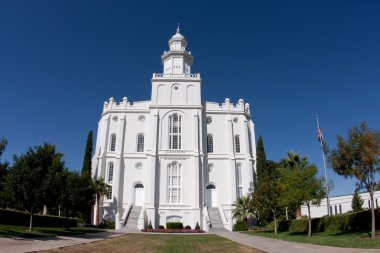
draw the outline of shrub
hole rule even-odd
[[[296,220],[291,220],[289,227],[289,232],[294,232],[298,233],[303,232],[307,232],[308,230],[308,220],[302,219],[297,220],[295,219]]]
[[[287,231],[289,230],[290,220],[277,220],[277,231],[281,232],[282,231]],[[270,228],[274,230],[275,226],[274,228],[274,221],[272,221],[269,225]]]
[[[185,230],[191,230],[191,226],[187,225],[186,227],[185,225]]]
[[[198,222],[197,221],[195,228],[195,230],[200,230],[200,227]]]
[[[181,222],[169,222],[166,224],[166,228],[169,229],[183,229],[183,223]]]
[[[234,224],[233,229],[233,231],[246,231],[248,230],[248,226],[247,222],[243,221],[238,221]]]
[[[149,229],[153,229],[151,222],[151,220],[150,220],[147,228]]]
[[[99,226],[99,228],[110,229],[115,229],[115,221],[114,221],[110,219],[103,219],[102,223]]]
[[[366,211],[355,212],[351,212],[343,214],[338,215],[328,216],[317,218],[312,219],[312,232],[322,232],[326,231],[331,232],[339,232],[343,233],[347,232],[370,231],[371,217],[370,210],[364,210]],[[289,231],[292,232],[307,232],[308,226],[308,219],[302,219],[300,220],[290,220]],[[380,211],[377,209],[375,213],[376,217],[376,227],[380,227]],[[278,230],[281,231],[287,231],[285,230]],[[281,227],[281,221],[279,227]]]
[[[74,218],[69,218],[67,221],[65,217],[54,216],[48,215],[43,215],[33,214],[33,226],[48,227],[66,227],[66,222],[71,227],[77,227],[78,220]],[[28,226],[29,224],[30,214],[25,212],[18,211],[5,209],[0,209],[0,224],[11,225]]]
[[[162,225],[158,225],[160,226],[157,228],[161,229],[165,229],[166,228]]]

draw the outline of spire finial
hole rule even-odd
[[[180,33],[180,25],[178,21],[177,25],[177,29],[176,32],[179,33]]]

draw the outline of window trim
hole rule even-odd
[[[182,149],[182,115],[181,115],[177,113],[174,113],[168,117],[168,135],[169,143],[168,148],[171,150],[178,150]],[[177,125],[176,127],[176,123],[177,121]]]
[[[236,187],[237,193],[236,191],[237,198],[241,198],[243,195],[243,177],[242,164],[240,163],[239,162],[236,166]]]
[[[139,152],[144,152],[145,137],[143,133],[139,133],[137,136],[137,144],[136,151]],[[140,137],[141,139],[142,137],[142,143],[141,141]]]
[[[235,153],[241,153],[241,146],[240,137],[239,135],[235,135],[234,137],[234,141]]]
[[[177,162],[173,162],[167,165],[167,203],[177,205],[182,203],[182,164],[181,164]],[[173,184],[173,177],[177,178],[176,179],[176,184]],[[175,176],[173,170],[175,164],[176,172]],[[175,191],[177,193],[176,196],[172,193]],[[174,197],[175,197],[176,197],[176,201],[173,201]]]
[[[113,184],[114,174],[114,163],[115,162],[111,161],[108,163],[107,170],[107,184],[113,185],[111,184]],[[110,179],[110,172],[112,168],[112,179],[111,181]],[[111,166],[112,164],[112,167]]]
[[[114,132],[112,135],[111,133],[110,140],[110,150],[111,152],[115,152],[116,150],[116,135]]]
[[[207,136],[206,145],[206,149],[207,153],[214,153],[214,139],[212,134],[208,134]]]

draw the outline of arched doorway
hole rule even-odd
[[[144,186],[140,183],[139,183],[135,185],[134,190],[134,205],[137,206],[143,206],[144,202]]]
[[[210,207],[217,207],[217,194],[215,185],[211,184],[210,184],[206,186],[205,197],[205,201],[207,206]]]

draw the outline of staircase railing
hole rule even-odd
[[[124,212],[122,218],[119,223],[121,226],[121,227],[125,226],[126,222],[132,208],[132,205],[131,204],[127,204],[127,207],[126,207]]]
[[[203,211],[203,229],[206,233],[207,232],[210,230],[210,219],[208,211],[208,207],[206,206],[204,206]]]
[[[141,209],[139,216],[137,226],[139,231],[140,230],[141,230],[145,228],[145,208],[144,205]]]

